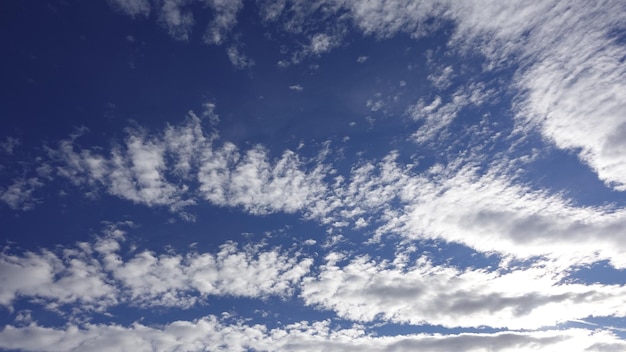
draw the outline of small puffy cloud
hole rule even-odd
[[[304,89],[301,85],[297,84],[295,85],[293,85],[289,86],[289,89],[294,91],[299,92],[303,91]]]
[[[454,76],[454,69],[450,66],[446,66],[446,67],[439,69],[438,72],[428,75],[427,79],[431,82],[433,86],[439,90],[443,90],[447,88],[452,84],[452,80]]]
[[[238,69],[243,69],[254,66],[255,62],[251,59],[246,56],[237,46],[230,46],[227,50],[227,54],[230,61],[233,66]]]
[[[356,61],[359,63],[363,63],[367,61],[368,59],[368,57],[366,56],[359,56]]]
[[[274,161],[268,160],[267,151],[263,148],[258,146],[242,154],[238,150],[234,145],[227,143],[221,149],[213,151],[207,151],[203,157],[198,177],[201,184],[200,189],[205,199],[219,205],[240,206],[251,213],[264,214],[279,211],[291,213],[304,210],[317,199],[322,196],[326,190],[326,186],[324,182],[325,172],[325,167],[318,165],[307,171],[307,166],[299,158],[297,154],[291,151],[285,151],[280,158]]]
[[[310,49],[313,54],[318,55],[324,53],[328,51],[337,45],[334,38],[324,33],[320,33],[315,35],[311,38]]]
[[[38,201],[33,194],[37,189],[43,186],[41,180],[35,177],[26,179],[22,178],[16,179],[12,184],[6,187],[0,187],[0,200],[12,209],[15,210],[29,210],[33,208]]]
[[[12,155],[14,151],[15,148],[21,144],[20,140],[17,138],[9,136],[9,137],[4,138],[6,139],[1,143],[0,142],[0,147],[3,152],[8,155]]]

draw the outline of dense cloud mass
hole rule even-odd
[[[18,105],[28,125],[27,92],[38,92],[37,101],[60,121],[25,133],[17,118],[0,136],[0,217],[6,224],[7,238],[0,253],[0,349],[32,351],[221,351],[626,351],[626,198],[626,46],[624,42],[626,4],[622,1],[418,1],[266,0],[254,2],[215,0],[105,0],[103,10],[121,24],[111,36],[124,41],[124,64],[104,66],[96,81],[80,63],[101,55],[83,51],[94,39],[89,27],[51,29],[58,38],[71,38],[45,59],[33,37],[19,37],[34,48],[10,82],[16,88],[2,113],[10,116]],[[49,6],[40,17],[77,18],[82,5],[71,1],[62,6]],[[141,82],[141,94],[110,84],[120,77]],[[7,6],[7,12],[19,17],[40,5]],[[111,28],[111,23],[84,16],[96,28]],[[83,118],[105,105],[105,117]],[[78,73],[59,80],[66,64]],[[23,55],[27,51],[11,41],[10,49]]]

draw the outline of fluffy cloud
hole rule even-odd
[[[212,132],[206,133],[202,126],[202,120],[191,112],[185,123],[177,126],[168,126],[162,133],[150,135],[144,130],[129,130],[123,145],[113,145],[108,156],[94,149],[79,149],[75,139],[61,141],[57,149],[49,149],[49,155],[55,162],[57,173],[79,186],[88,188],[90,192],[103,188],[109,194],[138,203],[150,206],[167,206],[173,211],[179,211],[198,201],[199,196],[217,205],[240,207],[256,215],[281,211],[291,213],[302,210],[325,193],[326,187],[324,180],[328,168],[317,161],[304,163],[295,152],[287,150],[276,160],[270,160],[266,149],[261,146],[256,146],[246,151],[241,151],[229,141],[218,147],[214,142],[218,136]],[[210,107],[207,117],[216,119]]]
[[[408,263],[407,257],[399,256],[393,263],[385,261],[377,263],[366,256],[355,258],[345,265],[337,265],[341,256],[332,252],[316,277],[309,277],[304,280],[301,296],[307,304],[335,311],[340,317],[361,322],[388,321],[417,325],[425,323],[450,327],[469,327],[486,326],[513,329],[535,329],[594,316],[624,316],[623,299],[626,290],[624,286],[594,284],[590,285],[561,283],[566,271],[555,272],[540,266],[501,272],[485,270],[460,269],[444,266],[433,266],[426,258],[421,258],[414,263]]]
[[[251,59],[241,52],[241,50],[238,46],[234,45],[227,48],[227,54],[230,61],[235,68],[239,69],[243,69],[248,68],[254,66],[255,62]]]
[[[190,252],[184,255],[172,253],[160,254],[149,251],[141,251],[123,260],[122,244],[125,240],[125,232],[113,225],[94,243],[79,242],[75,247],[60,248],[56,251],[44,250],[17,254],[1,253],[0,259],[0,305],[11,308],[16,299],[26,299],[44,304],[47,309],[63,309],[72,304],[74,310],[91,310],[104,311],[110,306],[124,303],[138,306],[189,307],[211,296],[227,296],[257,298],[272,295],[288,295],[309,270],[313,261],[296,252],[282,251],[278,248],[266,249],[259,245],[240,248],[236,243],[227,243],[221,246],[217,253],[206,253]]]
[[[9,207],[14,210],[29,210],[33,208],[37,202],[37,199],[33,196],[33,192],[44,185],[38,177],[32,177],[27,179],[21,178],[14,180],[12,184],[6,187],[0,187],[0,201],[4,202]]]
[[[304,164],[293,151],[285,151],[281,157],[274,162],[268,160],[267,151],[259,146],[249,150],[245,154],[241,154],[233,144],[227,143],[220,149],[215,151],[211,150],[206,150],[201,162],[198,178],[201,184],[200,190],[205,198],[215,204],[233,206],[240,206],[252,213],[259,214],[281,211],[291,213],[302,210],[324,194],[326,187],[324,181],[326,168],[319,164],[307,172]]]
[[[215,351],[247,351],[252,350],[265,351],[278,350],[301,351],[323,350],[342,351],[418,351],[432,352],[449,351],[452,346],[456,350],[472,352],[489,351],[499,352],[514,351],[552,351],[557,350],[580,351],[615,351],[625,348],[626,344],[610,332],[578,329],[554,330],[531,332],[518,332],[436,335],[421,334],[388,336],[371,336],[358,327],[340,329],[331,327],[329,321],[302,322],[271,329],[264,325],[228,324],[213,316],[208,316],[194,321],[175,321],[160,327],[153,327],[136,323],[130,326],[89,324],[82,326],[70,325],[63,329],[46,327],[34,323],[24,327],[7,326],[0,333],[0,347],[30,351],[71,351],[88,349],[92,351],[169,351],[173,350],[188,351],[210,350]]]

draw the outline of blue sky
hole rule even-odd
[[[626,89],[625,4],[621,1],[515,1],[339,1],[108,0],[88,2],[3,2],[0,6],[0,35],[3,44],[0,147],[0,220],[3,226],[0,268],[0,349],[8,351],[451,351],[626,351]]]

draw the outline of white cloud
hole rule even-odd
[[[208,133],[204,131],[201,119],[191,112],[186,121],[178,126],[167,126],[163,133],[154,134],[138,129],[130,129],[123,145],[113,145],[108,156],[97,149],[79,149],[75,140],[63,140],[57,149],[50,149],[49,154],[54,160],[58,174],[69,179],[78,186],[85,187],[91,192],[96,192],[101,188],[111,195],[149,206],[167,206],[174,212],[184,211],[185,207],[196,203],[199,196],[217,205],[240,207],[254,214],[263,214],[281,211],[291,213],[304,210],[326,191],[325,179],[328,168],[317,161],[303,162],[295,152],[287,150],[276,160],[269,160],[267,150],[260,145],[242,152],[228,141],[220,147],[213,146],[217,136],[214,132]],[[213,111],[214,105],[210,103],[203,115],[212,125],[219,121]]]
[[[281,211],[292,213],[306,208],[312,202],[324,194],[326,187],[323,181],[325,174],[325,168],[319,165],[307,172],[304,164],[293,151],[285,151],[280,158],[273,162],[268,161],[267,151],[259,146],[249,150],[244,155],[240,154],[235,146],[227,143],[222,149],[204,155],[198,178],[201,184],[200,189],[206,199],[218,205],[240,206],[252,213],[259,214]]]
[[[516,87],[519,91],[515,106],[520,124],[538,128],[542,135],[560,148],[576,151],[581,159],[589,165],[606,184],[618,190],[626,190],[626,156],[624,142],[626,138],[626,92],[626,69],[622,63],[625,50],[615,37],[614,31],[624,24],[621,15],[626,9],[624,3],[618,0],[609,0],[598,3],[544,1],[540,3],[526,2],[511,4],[498,1],[435,1],[423,2],[378,0],[363,2],[315,2],[312,6],[296,3],[286,12],[284,1],[274,6],[265,4],[264,8],[274,7],[289,24],[286,28],[295,33],[309,27],[315,28],[315,22],[306,20],[314,13],[321,13],[336,26],[349,21],[366,34],[387,39],[399,32],[406,32],[417,38],[432,33],[448,20],[456,24],[448,47],[463,55],[472,52],[480,52],[488,61],[486,69],[509,67],[516,69]],[[322,33],[311,38],[311,51],[317,53],[325,52],[338,45],[339,40],[331,41]],[[447,85],[450,77],[444,69],[440,75],[431,75],[430,80],[441,89]],[[342,11],[348,11],[341,16],[331,17]],[[301,61],[297,58],[290,63]]]
[[[424,99],[420,99],[418,103],[409,107],[408,112],[411,117],[417,121],[423,121],[423,125],[414,133],[413,137],[419,143],[424,143],[435,139],[439,134],[443,130],[452,123],[463,109],[470,107],[477,107],[487,102],[495,96],[495,89],[489,89],[482,83],[471,83],[457,89],[451,96],[448,102],[443,103],[441,96],[435,96],[431,102],[427,103]]]
[[[107,0],[110,6],[122,12],[127,15],[132,16],[148,16],[151,8],[149,0]]]
[[[0,142],[0,147],[3,152],[8,155],[12,155],[14,151],[15,148],[21,144],[20,140],[17,138],[8,136],[5,139],[1,144]]]
[[[159,10],[159,17],[161,22],[167,29],[169,33],[174,39],[188,41],[192,28],[195,23],[192,11],[186,8],[191,1],[185,0],[163,0],[161,7]]]
[[[204,37],[206,43],[219,45],[223,43],[227,35],[237,23],[237,15],[243,7],[243,0],[203,0],[204,3],[210,7],[213,13],[213,17],[207,28]]]
[[[73,311],[91,310],[106,311],[111,305],[128,304],[143,307],[153,306],[170,307],[190,307],[210,296],[225,296],[260,298],[272,295],[283,296],[290,295],[304,275],[308,273],[313,262],[295,251],[282,251],[278,248],[265,249],[261,245],[240,247],[234,243],[226,243],[215,253],[190,252],[186,254],[166,253],[158,254],[151,251],[139,251],[131,256],[122,252],[122,244],[125,240],[125,233],[116,226],[110,226],[95,243],[80,242],[76,246],[16,254],[0,253],[0,305],[11,308],[16,299],[23,299],[44,304],[46,309],[63,310],[70,304]]]
[[[368,57],[366,56],[359,56],[356,61],[359,63],[363,63],[367,61],[368,59]]]
[[[624,148],[626,137],[626,69],[622,62],[626,49],[612,37],[611,31],[623,25],[622,11],[626,11],[624,3],[619,1],[607,1],[599,3],[588,3],[582,2],[573,4],[550,1],[539,3],[523,3],[512,6],[497,3],[483,4],[458,4],[452,8],[459,22],[457,33],[458,43],[473,38],[469,43],[482,42],[479,47],[488,58],[499,64],[513,55],[520,57],[521,67],[517,76],[518,87],[523,93],[518,96],[518,119],[522,122],[537,126],[545,138],[552,141],[560,148],[577,151],[580,158],[591,166],[607,184],[619,190],[626,190],[626,162]]]
[[[38,201],[33,195],[34,191],[43,186],[43,183],[37,177],[32,177],[27,179],[21,178],[14,180],[12,184],[5,188],[0,186],[0,201],[4,202],[9,207],[14,210],[23,210],[23,211],[32,209]]]
[[[239,69],[243,69],[254,66],[255,62],[244,54],[240,50],[237,46],[230,46],[227,50],[227,54],[231,63],[235,68]]]
[[[329,321],[301,322],[273,328],[262,325],[228,324],[212,315],[192,321],[175,321],[159,327],[148,326],[138,323],[128,326],[96,324],[70,325],[64,328],[54,328],[42,326],[36,323],[22,327],[7,326],[0,333],[0,348],[19,349],[31,351],[73,351],[87,349],[91,351],[170,351],[174,350],[187,351],[205,350],[216,351],[280,350],[299,351],[411,351],[438,352],[454,350],[477,352],[488,350],[496,352],[553,351],[610,351],[623,349],[626,344],[611,332],[599,330],[569,329],[525,332],[475,333],[440,335],[417,334],[388,336],[374,336],[367,334],[359,327],[345,328],[332,328]]]
[[[324,33],[320,33],[315,35],[311,38],[310,49],[312,53],[318,55],[329,51],[332,47],[336,45],[333,41],[333,38],[328,35]]]
[[[300,92],[305,89],[300,85],[298,84],[295,85],[293,85],[289,86],[289,89],[297,92]]]
[[[589,285],[560,283],[567,272],[553,272],[540,265],[533,267],[505,272],[467,269],[463,270],[445,266],[434,266],[424,257],[411,264],[402,256],[398,256],[394,262],[377,262],[365,256],[352,259],[347,265],[339,266],[331,253],[326,265],[322,266],[318,276],[306,278],[300,294],[306,304],[335,311],[340,317],[361,322],[387,321],[417,325],[425,323],[450,327],[475,327],[484,326],[514,329],[537,329],[587,317],[626,316],[622,298],[626,292],[626,287],[617,285]]]
[[[441,68],[436,72],[431,74],[427,77],[429,81],[433,84],[433,86],[439,90],[443,90],[447,88],[452,84],[452,80],[454,77],[454,70],[451,66],[448,66]]]
[[[60,254],[45,250],[38,253],[32,252],[26,252],[19,255],[3,252],[0,256],[0,305],[11,308],[14,301],[19,297],[26,297],[32,300],[42,300],[48,309],[57,309],[66,304],[79,304],[82,309],[91,309],[102,310],[107,306],[116,302],[116,288],[108,283],[106,276],[97,260],[90,257],[90,253],[77,249],[67,249]]]

